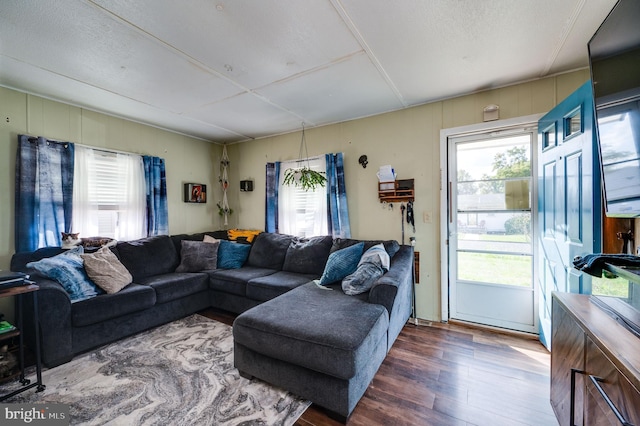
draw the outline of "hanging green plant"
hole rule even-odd
[[[299,161],[303,161],[303,152],[305,153],[307,165],[302,167],[290,168],[286,169],[284,173],[283,185],[300,187],[305,191],[314,190],[318,187],[324,187],[327,181],[325,172],[319,172],[311,169],[309,165],[309,158],[306,143],[304,123],[302,123],[302,135],[299,153]]]
[[[230,215],[233,213],[233,209],[232,209],[228,207],[223,207],[223,205],[219,202],[217,203],[218,211],[220,216]]]
[[[306,167],[300,168],[290,168],[285,170],[284,175],[283,185],[292,185],[297,187],[301,187],[304,191],[314,190],[319,186],[324,187],[327,180],[325,176],[326,172],[318,172]]]

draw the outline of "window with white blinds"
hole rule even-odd
[[[84,147],[76,145],[74,177],[73,221],[72,226],[73,232],[79,232],[81,237],[97,236],[114,238],[120,240],[131,240],[146,236],[145,218],[146,214],[146,193],[142,157],[138,155],[112,152]]]
[[[328,235],[327,200],[327,187],[319,187],[312,191],[305,191],[296,186],[285,186],[280,184],[278,195],[278,214],[279,232],[300,237],[309,237],[321,235]],[[308,164],[311,169],[320,172],[326,172],[326,161],[324,156],[309,159]],[[301,167],[300,161],[281,162],[279,182],[284,182],[284,172],[289,168]]]
[[[126,171],[119,167],[116,153],[102,151],[98,151],[94,154],[93,163],[93,172],[89,177],[91,181],[92,190],[89,194],[90,200],[97,204],[102,209],[117,209],[121,206],[126,204],[124,197],[124,193],[120,189],[120,183],[126,179]]]
[[[114,238],[116,237],[120,212],[126,208],[127,203],[125,197],[125,192],[120,190],[120,183],[126,180],[126,170],[120,166],[116,153],[101,151],[95,151],[92,162],[93,172],[89,174],[90,188],[88,195],[91,205],[97,207],[98,231],[98,235]]]

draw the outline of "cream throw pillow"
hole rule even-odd
[[[215,238],[209,235],[205,234],[204,237],[203,242],[208,243],[215,243],[219,241]]]
[[[84,267],[87,274],[91,280],[108,294],[112,294],[116,293],[132,282],[132,276],[126,268],[118,259],[114,253],[106,246],[93,253],[85,254],[80,255],[84,262]]]

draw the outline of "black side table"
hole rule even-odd
[[[39,287],[33,283],[18,286],[0,290],[0,298],[16,296],[17,329],[7,333],[0,335],[0,341],[19,336],[19,365],[20,371],[19,380],[24,386],[6,395],[0,396],[0,401],[3,401],[29,389],[37,387],[36,392],[40,392],[46,389],[42,381],[42,371],[40,347],[39,326],[37,299],[37,291]],[[34,307],[34,328],[36,345],[35,349],[36,365],[36,372],[37,380],[33,383],[28,379],[25,378],[24,342],[23,329],[23,297],[26,295],[31,295]]]

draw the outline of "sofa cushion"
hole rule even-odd
[[[103,247],[95,252],[82,254],[80,255],[84,263],[85,270],[90,279],[109,294],[116,293],[132,282],[132,276],[126,268],[118,259],[116,255],[107,247]]]
[[[90,279],[85,271],[83,261],[80,255],[84,253],[84,247],[80,246],[69,250],[50,258],[44,258],[38,261],[29,263],[25,266],[36,270],[41,274],[60,283],[67,293],[68,293],[72,303],[91,298],[104,293],[102,289],[98,287]]]
[[[290,243],[285,258],[282,270],[296,273],[318,275],[314,278],[319,278],[322,274],[332,246],[333,240],[331,236],[318,236],[310,238],[294,238]]]
[[[252,279],[247,284],[246,295],[249,299],[261,301],[266,301],[281,295],[290,290],[311,281],[317,277],[317,275],[306,274],[302,274],[284,271],[279,271],[273,274]]]
[[[313,283],[308,283],[246,311],[237,317],[233,325],[233,333],[235,342],[261,354],[296,365],[343,379],[350,379],[371,361],[370,359],[383,338],[386,346],[386,332],[389,325],[388,316],[384,307],[344,295],[341,291],[329,291],[321,289]]]
[[[153,306],[156,302],[156,293],[151,287],[132,283],[120,291],[114,294],[105,294],[73,304],[71,308],[71,319],[73,327],[80,327],[98,323],[123,316],[127,314],[144,310]]]
[[[157,304],[165,303],[174,300],[200,292],[207,291],[209,287],[209,276],[205,273],[176,273],[178,272],[159,275],[145,278],[138,283],[140,284],[147,285],[155,290]]]
[[[375,245],[382,243],[385,249],[391,258],[399,251],[400,247],[399,243],[395,240],[366,240],[346,239],[338,238],[334,240],[331,250],[332,252],[351,246],[360,242],[364,242],[364,251],[368,250]]]
[[[257,235],[252,245],[247,261],[247,265],[255,267],[262,268],[281,270],[290,244],[294,237],[290,235],[283,234],[269,233],[264,232]]]
[[[246,286],[249,281],[253,279],[270,275],[278,271],[272,269],[260,268],[249,266],[245,266],[239,269],[220,269],[208,272],[210,278],[209,283],[209,287],[212,289],[245,297],[246,295]]]
[[[209,243],[201,241],[197,241],[183,240],[181,243],[181,260],[180,265],[176,268],[176,272],[198,272],[206,270],[213,270],[217,268],[217,257],[219,242]]]
[[[252,246],[244,244],[234,243],[220,239],[217,256],[218,256],[217,267],[221,269],[237,269],[242,267],[246,261]]]
[[[150,276],[158,275],[170,272],[174,272],[179,263],[179,257],[170,237],[166,235],[162,235],[136,240],[118,243],[117,248],[121,261],[133,276],[134,282],[138,282],[143,279]]]
[[[364,243],[359,243],[334,252],[329,255],[329,256],[322,275],[319,281],[319,285],[325,285],[340,281],[347,276],[355,271],[363,253]]]
[[[377,279],[385,273],[390,268],[390,259],[382,244],[377,244],[366,251],[362,256],[358,264],[356,271],[346,277],[342,281],[342,289],[346,295],[357,295],[369,291]]]

